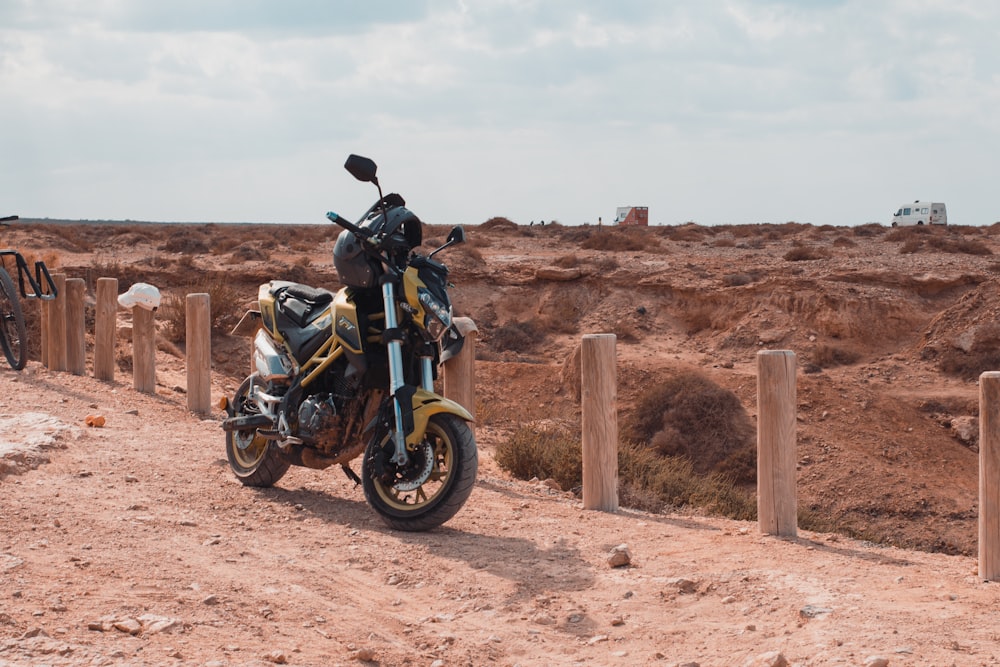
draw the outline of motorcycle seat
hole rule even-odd
[[[323,312],[326,306],[331,303],[334,297],[333,293],[328,290],[295,283],[285,287],[277,292],[276,297],[278,310],[300,327],[305,327]]]

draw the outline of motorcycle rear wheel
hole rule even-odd
[[[385,446],[385,441],[371,443],[364,457],[362,474],[364,494],[367,501],[387,525],[394,529],[413,532],[430,530],[442,524],[454,516],[464,504],[472,492],[478,468],[478,457],[474,436],[468,424],[456,416],[446,413],[438,413],[430,417],[424,439],[411,454],[412,463],[409,470],[397,472],[391,485],[376,478],[373,463],[378,450]]]
[[[261,436],[255,431],[230,431],[226,433],[226,446],[227,458],[234,474],[243,485],[256,487],[271,487],[281,479],[290,467],[290,463],[283,458],[273,442]],[[248,377],[237,390],[233,398],[232,404],[235,410],[235,416],[241,417],[259,414],[257,408],[246,400],[254,377]]]

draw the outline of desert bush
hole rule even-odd
[[[479,225],[480,229],[488,230],[499,229],[509,229],[513,230],[517,229],[518,225],[506,217],[496,216],[487,220]]]
[[[495,457],[499,466],[518,479],[554,479],[563,490],[573,490],[582,484],[582,449],[579,433],[557,427],[540,428],[536,426],[520,426],[509,437],[498,444],[495,451]]]
[[[659,246],[658,240],[646,237],[639,234],[623,228],[607,228],[588,236],[579,246],[585,249],[604,250],[614,252],[627,252],[647,250]]]
[[[975,350],[967,353],[959,349],[949,348],[941,352],[938,360],[940,372],[970,381],[978,378],[983,372],[995,370],[1000,367],[1000,350],[994,349]]]
[[[838,236],[833,240],[832,244],[834,247],[849,248],[856,247],[857,243],[853,240],[845,236]]]
[[[521,322],[513,321],[493,329],[488,339],[490,346],[497,351],[528,352],[533,350],[540,342],[542,338],[541,332],[534,321]]]
[[[619,444],[618,458],[619,476],[619,502],[624,506],[658,513],[667,508],[697,507],[711,513],[739,520],[753,520],[756,516],[755,498],[735,486],[729,477],[722,475],[702,475],[695,472],[689,460],[673,457],[664,457],[649,447],[628,440]],[[544,427],[522,426],[497,445],[495,455],[498,465],[518,479],[553,479],[562,489],[577,491],[582,485],[582,448],[579,432],[565,427],[553,426]]]
[[[813,350],[810,357],[812,363],[821,368],[829,368],[837,366],[851,365],[857,362],[861,357],[860,353],[854,350],[838,346],[827,344],[819,344]]]
[[[729,237],[723,237],[721,238],[717,238],[713,240],[712,245],[715,247],[723,248],[736,246],[735,240]]]
[[[205,293],[209,294],[211,329],[213,333],[228,333],[236,324],[244,313],[244,305],[241,293],[231,285],[221,280],[216,280],[211,282],[191,285],[180,294],[171,293],[164,295],[159,310],[159,316],[165,323],[165,337],[172,342],[179,343],[186,339],[186,294]]]
[[[980,256],[987,256],[993,254],[991,249],[979,240],[966,238],[950,238],[942,236],[932,236],[927,239],[926,244],[929,248],[943,252],[955,254],[966,254]]]
[[[569,255],[565,255],[558,258],[553,262],[556,267],[563,268],[573,268],[578,266],[578,258],[574,253]]]
[[[858,237],[871,237],[881,235],[885,233],[886,229],[885,227],[878,223],[868,223],[853,228],[853,234]]]
[[[727,287],[735,287],[750,284],[756,281],[759,277],[749,273],[725,274],[722,279],[722,284]]]
[[[904,242],[915,237],[922,237],[931,233],[931,228],[926,226],[910,226],[895,228],[884,237],[885,242]]]
[[[755,477],[755,465],[749,465],[755,451],[755,427],[735,394],[717,385],[705,376],[695,371],[684,370],[662,383],[652,387],[638,397],[634,414],[623,430],[628,439],[649,443],[666,456],[680,456],[691,461],[694,471],[700,474],[721,470],[731,473],[738,482],[752,481]]]
[[[266,261],[271,258],[269,252],[251,243],[242,243],[234,248],[231,253],[228,263],[240,263],[250,261]]]
[[[172,252],[186,254],[203,254],[209,252],[209,246],[203,238],[189,233],[175,234],[169,237],[158,249],[167,252]]]
[[[798,246],[792,248],[784,254],[783,258],[787,261],[809,261],[829,258],[829,253],[822,249],[809,246]]]
[[[923,240],[918,238],[909,238],[900,246],[899,253],[902,254],[913,254],[919,252],[923,246]]]

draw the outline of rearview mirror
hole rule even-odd
[[[368,158],[353,154],[351,154],[348,158],[344,165],[345,169],[358,180],[364,182],[369,182],[377,184],[376,171],[377,173],[377,166],[375,162]]]
[[[455,226],[450,232],[446,240],[447,245],[453,245],[466,242],[466,237],[463,226]]]

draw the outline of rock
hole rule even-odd
[[[789,663],[783,654],[779,651],[773,651],[759,655],[744,663],[744,667],[788,667]]]
[[[577,345],[571,353],[567,356],[562,365],[560,376],[562,387],[567,390],[576,402],[580,402],[582,390],[581,383],[581,365],[582,345]]]
[[[371,648],[366,647],[355,650],[350,656],[355,660],[365,662],[370,662],[375,660],[376,656],[376,652]]]
[[[610,567],[615,568],[627,566],[631,564],[631,554],[627,545],[628,544],[620,544],[612,549],[608,556],[607,561]]]
[[[535,270],[535,278],[539,280],[544,280],[562,282],[566,282],[579,279],[582,275],[581,270],[577,268],[542,267]]]
[[[960,416],[952,419],[950,423],[951,428],[956,438],[962,442],[968,445],[978,444],[979,434],[979,427],[978,418],[974,416]]]
[[[124,618],[114,622],[112,627],[121,632],[132,635],[136,635],[140,633],[142,629],[142,626],[139,621],[133,618]]]
[[[888,667],[890,661],[886,658],[881,656],[870,656],[865,659],[864,664],[863,662],[864,667]]]
[[[760,343],[767,344],[773,344],[781,342],[787,335],[786,330],[775,329],[771,329],[758,332],[758,339]]]
[[[264,659],[272,663],[277,664],[287,664],[288,660],[287,655],[283,652],[279,650],[272,650],[264,656]]]
[[[807,605],[800,610],[799,615],[803,618],[815,618],[827,614],[832,613],[833,609],[821,607],[814,605]]]
[[[671,586],[679,593],[684,594],[692,594],[697,592],[698,586],[698,582],[682,578],[676,578],[666,582]]]
[[[201,602],[206,605],[215,605],[219,603],[219,599],[217,595],[212,594],[205,597]]]
[[[99,428],[105,426],[106,422],[106,418],[102,415],[98,414],[99,415],[87,415],[85,418],[85,424],[89,427],[94,427]]]

